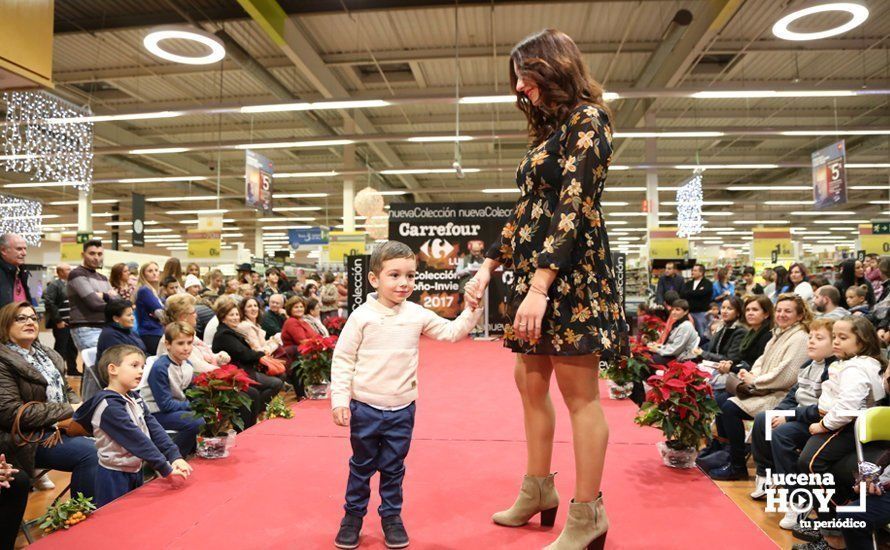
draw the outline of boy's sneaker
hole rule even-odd
[[[806,519],[812,509],[808,509],[800,513],[793,511],[790,507],[782,519],[779,524],[782,529],[788,530],[792,530],[799,526],[801,519]]]
[[[56,487],[52,480],[50,479],[48,475],[43,475],[33,485],[35,490],[42,491],[54,490]]]
[[[387,548],[393,549],[406,548],[409,544],[409,539],[400,515],[382,518],[381,522]]]
[[[358,547],[363,518],[357,516],[346,514],[341,522],[340,528],[335,539],[335,547],[343,549],[353,549]]]
[[[756,500],[760,500],[766,497],[766,490],[768,487],[767,478],[764,476],[756,475],[755,484],[755,490],[750,494],[750,498]]]

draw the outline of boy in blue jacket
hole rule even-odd
[[[204,424],[203,420],[194,416],[185,392],[193,381],[194,369],[188,359],[192,352],[195,329],[186,323],[174,322],[167,325],[164,333],[166,353],[158,357],[145,374],[145,380],[140,384],[139,391],[149,411],[165,430],[177,431],[173,438],[182,456],[187,456],[195,451],[197,443],[196,438]]]
[[[141,379],[145,356],[141,350],[133,346],[121,345],[107,349],[98,366],[99,376],[108,387],[97,393],[77,409],[73,419],[95,438],[99,461],[95,482],[95,492],[96,505],[100,507],[143,485],[142,466],[146,463],[166,478],[172,474],[186,479],[193,469],[181,456],[176,446],[157,421],[153,418],[139,395],[134,392]]]

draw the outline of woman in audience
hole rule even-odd
[[[193,262],[189,263],[186,269],[186,275],[193,275],[196,277],[200,278],[200,266]]]
[[[748,266],[743,269],[742,278],[744,284],[737,287],[737,292],[740,298],[743,298],[747,295],[760,294],[764,294],[764,289],[755,279],[755,268]]]
[[[719,362],[729,360],[729,352],[733,345],[741,339],[745,332],[740,320],[742,316],[743,305],[738,297],[733,296],[724,300],[721,305],[720,312],[722,323],[722,327],[709,342],[706,349],[696,348],[692,353],[704,360]]]
[[[298,295],[288,300],[285,305],[285,310],[289,317],[283,325],[281,335],[282,345],[288,348],[296,347],[304,340],[310,338],[319,336],[319,334],[304,318],[306,310],[306,300]]]
[[[112,267],[109,278],[109,283],[121,299],[132,302],[135,297],[135,287],[131,284],[130,279],[131,273],[126,263],[117,263]]]
[[[730,279],[730,268],[724,266],[718,269],[716,273],[716,279],[713,284],[712,301],[716,302],[720,304],[727,298],[735,294],[735,286]]]
[[[137,322],[139,327],[139,335],[145,344],[144,349],[150,354],[157,349],[159,341],[162,337],[164,332],[164,307],[158,295],[160,276],[158,265],[154,262],[149,262],[140,267],[139,278],[139,287],[137,291],[135,305]]]
[[[791,287],[789,279],[788,272],[785,267],[780,265],[774,268],[775,278],[775,286],[771,297],[774,304],[776,303],[779,296],[789,291]]]
[[[106,325],[102,330],[99,337],[96,352],[96,363],[98,363],[105,350],[113,346],[123,344],[132,345],[146,352],[144,341],[134,332],[135,318],[133,304],[126,300],[113,300],[106,305],[105,310]],[[152,355],[155,350],[151,350],[147,355]]]
[[[303,287],[303,294],[304,298],[309,298],[311,297],[318,298],[318,283],[313,280],[307,280]]]
[[[853,259],[847,259],[841,265],[841,271],[839,279],[835,284],[840,292],[841,298],[841,302],[840,306],[846,309],[850,309],[846,301],[846,292],[848,288],[858,286],[865,285],[868,287],[866,299],[869,309],[875,304],[875,296],[873,290],[865,278],[864,267],[861,261]]]
[[[165,264],[159,280],[163,281],[169,277],[173,277],[181,286],[184,277],[180,260],[175,257],[170,257],[165,263]]]
[[[329,330],[325,327],[321,317],[322,316],[320,302],[314,298],[309,298],[306,302],[306,312],[303,318],[318,334],[324,337],[329,337]]]
[[[797,294],[787,293],[779,296],[776,304],[775,319],[777,328],[762,355],[754,364],[750,371],[743,369],[739,371],[738,377],[745,390],[738,390],[736,396],[731,397],[725,392],[718,393],[715,398],[722,409],[716,420],[719,441],[729,444],[729,458],[727,462],[708,471],[709,476],[716,480],[736,480],[748,478],[746,459],[744,420],[751,420],[760,412],[774,408],[797,381],[799,370],[807,360],[807,329],[813,317],[805,301]]]
[[[231,362],[246,372],[250,378],[259,383],[255,387],[259,393],[259,402],[255,404],[253,412],[257,415],[263,410],[271,399],[279,393],[283,386],[282,380],[264,374],[258,370],[260,359],[266,355],[264,352],[252,350],[245,338],[236,330],[241,321],[240,312],[235,303],[226,301],[217,311],[217,318],[220,324],[214,337],[212,349],[215,353],[224,352],[228,353],[231,358]]]
[[[209,271],[205,278],[205,293],[210,300],[215,301],[217,297],[218,297],[224,293],[224,281],[225,281],[223,273],[218,269],[214,269]]]
[[[655,363],[665,365],[674,360],[684,361],[694,356],[694,351],[700,343],[700,338],[689,315],[689,304],[686,300],[678,299],[672,303],[669,319],[661,336],[657,342],[648,344],[649,350],[653,352],[653,359]]]
[[[269,304],[271,296],[275,294],[283,294],[284,292],[280,283],[281,283],[280,273],[278,269],[273,267],[266,271],[265,287],[261,296],[264,303]]]
[[[14,455],[5,457],[14,461],[19,470],[30,473],[38,469],[52,469],[71,473],[71,494],[83,493],[87,497],[93,497],[98,457],[94,441],[85,437],[70,437],[66,434],[59,436],[69,425],[75,409],[80,405],[80,399],[67,383],[65,361],[52,349],[38,342],[39,319],[32,305],[24,301],[9,303],[0,310],[0,449],[14,448]],[[16,414],[28,402],[22,423],[16,427]],[[29,438],[30,442],[23,442],[19,436],[12,437],[16,429]],[[8,522],[8,517],[0,517],[0,523]]]
[[[241,317],[241,321],[237,328],[238,332],[244,337],[252,349],[256,351],[260,351],[267,355],[272,354],[279,346],[281,342],[279,336],[275,335],[267,339],[265,330],[261,328],[262,317],[258,300],[253,297],[249,297],[242,300],[239,306],[239,312]]]
[[[866,315],[871,311],[867,302],[868,291],[871,287],[867,285],[861,285],[857,286],[851,286],[847,288],[845,297],[850,314],[858,316]]]
[[[193,340],[193,347],[189,360],[197,374],[214,370],[220,366],[227,364],[230,360],[230,356],[225,352],[214,353],[211,347],[202,340],[196,334]],[[166,317],[170,322],[181,322],[195,328],[197,323],[196,299],[188,294],[178,294],[168,299],[165,305]],[[160,356],[166,353],[166,344],[163,338],[159,342],[156,355]]]
[[[338,315],[339,301],[339,291],[334,283],[335,278],[332,272],[328,271],[323,274],[323,284],[319,290],[318,296],[319,296],[321,308],[320,319],[325,320],[330,317],[334,317]]]
[[[724,374],[731,372],[737,373],[743,369],[749,369],[763,353],[767,344],[772,337],[772,332],[774,316],[774,307],[770,298],[765,294],[748,296],[745,301],[745,313],[744,324],[746,328],[738,338],[733,340],[728,351],[726,360],[722,360],[716,367],[719,373]]]
[[[813,299],[814,291],[811,285],[808,281],[808,274],[806,269],[802,263],[793,263],[790,268],[788,273],[789,291],[799,295],[810,305]]]

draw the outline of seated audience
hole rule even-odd
[[[808,281],[809,276],[806,269],[802,263],[793,263],[788,272],[788,281],[789,291],[801,296],[806,302],[811,303],[813,296],[814,289]]]
[[[285,310],[290,317],[284,323],[281,334],[282,345],[286,347],[297,347],[302,341],[319,335],[304,318],[306,301],[303,297],[296,296],[286,301]]]
[[[192,340],[192,351],[188,358],[189,362],[196,373],[208,372],[228,363],[231,359],[226,352],[214,353],[209,345],[208,345],[195,334]],[[166,301],[166,316],[172,322],[184,323],[194,328],[196,323],[197,313],[197,307],[194,296],[184,294],[177,294]],[[167,351],[166,343],[163,338],[159,343],[157,351],[158,356],[164,355]]]
[[[273,336],[281,333],[283,325],[287,318],[284,309],[285,300],[283,294],[272,294],[268,296],[268,311],[264,313],[262,317],[261,326],[268,336]]]
[[[108,387],[93,396],[75,413],[74,420],[95,438],[99,463],[95,476],[95,503],[99,508],[143,485],[143,465],[147,464],[165,478],[173,474],[187,479],[193,468],[183,459],[176,446],[148,409],[136,390],[140,380],[145,360],[145,356],[141,350],[133,346],[121,345],[109,349],[98,365],[100,377]]]
[[[689,314],[689,303],[681,298],[672,303],[669,319],[659,340],[648,345],[649,350],[653,352],[653,359],[655,363],[665,365],[674,359],[683,361],[693,357],[694,351],[701,341]]]
[[[846,289],[846,301],[849,308],[850,314],[860,316],[869,314],[869,306],[867,302],[868,291],[869,287],[866,285],[861,285],[859,286],[852,286]]]
[[[749,266],[744,268],[742,272],[742,279],[744,284],[737,286],[737,293],[742,297],[753,294],[764,294],[764,289],[755,279],[755,269]]]
[[[722,325],[708,344],[705,349],[696,348],[693,354],[704,360],[719,362],[729,360],[728,354],[734,343],[742,337],[745,331],[741,324],[743,304],[739,298],[732,296],[722,302],[720,312]]]
[[[728,359],[721,361],[717,366],[718,373],[725,374],[730,372],[737,373],[743,369],[749,369],[763,353],[767,344],[772,337],[774,310],[773,303],[766,294],[748,296],[745,302],[745,318],[744,322],[745,330],[738,339],[734,339],[727,353]]]
[[[238,332],[243,335],[253,350],[264,352],[265,355],[270,355],[280,346],[280,336],[273,336],[267,339],[266,332],[261,327],[261,316],[259,302],[255,297],[249,297],[243,299],[239,305],[239,309],[241,320],[237,328]]]
[[[319,301],[313,297],[306,300],[306,313],[303,318],[311,325],[314,330],[324,337],[328,337],[330,335],[321,318],[323,313]]]
[[[814,307],[818,318],[824,318],[837,320],[850,315],[849,311],[839,305],[840,301],[840,293],[837,288],[832,285],[820,286],[815,292],[813,300]]]
[[[97,365],[106,349],[116,345],[132,345],[146,352],[143,340],[134,333],[135,318],[133,306],[128,300],[113,300],[106,305],[105,314],[106,324],[99,336],[96,352],[96,359]]]

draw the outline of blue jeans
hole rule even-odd
[[[160,412],[151,414],[161,425],[166,430],[176,431],[177,433],[171,437],[179,449],[181,456],[185,457],[195,451],[196,447],[196,438],[204,424],[203,419],[193,417],[191,411],[177,411],[175,412],[162,413]]]
[[[72,473],[70,490],[72,497],[82,492],[85,497],[93,497],[98,459],[97,450],[94,441],[86,437],[70,437],[63,435],[61,443],[49,448],[38,445],[36,451],[35,464],[38,469],[51,469]]]
[[[77,327],[75,328],[71,328],[71,336],[78,351],[82,351],[86,349],[97,347],[99,337],[103,329],[95,327]]]
[[[890,492],[881,496],[869,495],[866,500],[866,512],[846,512],[836,514],[839,520],[849,519],[866,522],[865,529],[842,529],[843,536],[848,550],[869,550],[874,548],[872,537],[876,529],[890,523]]]
[[[141,471],[133,473],[118,471],[109,469],[99,466],[96,475],[96,506],[101,507],[137,488],[143,485],[143,475]]]
[[[721,412],[716,418],[717,431],[719,436],[729,440],[730,462],[734,468],[744,468],[746,462],[745,435],[744,420],[754,419],[729,399],[729,395],[725,392],[719,392],[714,396],[721,408]]]
[[[403,502],[402,484],[405,473],[404,461],[408,453],[412,437],[416,406],[415,402],[403,409],[395,411],[383,411],[354,400],[350,404],[351,417],[350,426],[350,437],[353,454],[349,462],[350,472],[347,486],[345,510],[347,514],[362,517],[366,516],[370,493],[370,480],[376,471],[380,473],[379,487],[381,502],[378,512],[381,518],[400,515]]]
[[[702,312],[692,312],[691,315],[695,322],[695,326],[698,333],[700,337],[705,341],[708,327],[707,326],[707,321],[706,317],[708,312],[704,311]]]

